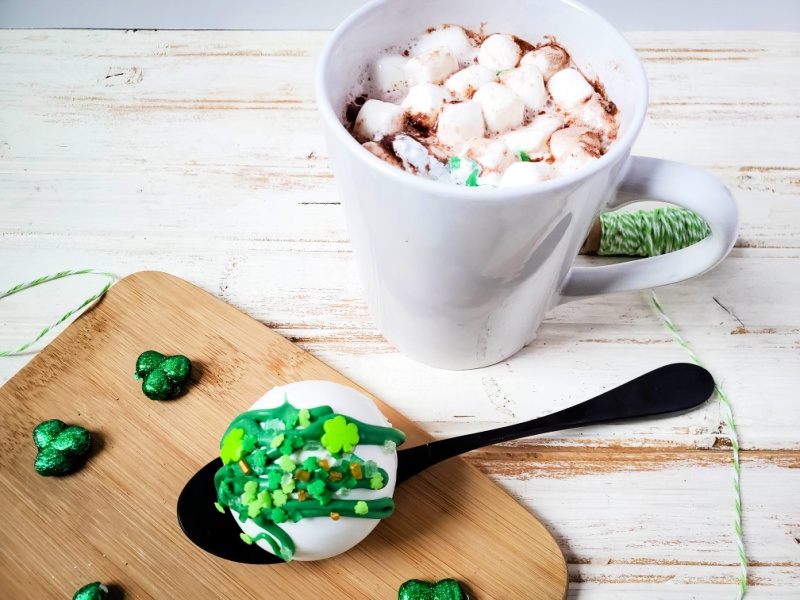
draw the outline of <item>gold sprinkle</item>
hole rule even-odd
[[[361,467],[359,463],[355,462],[350,462],[350,471],[355,480],[359,480],[363,478]]]
[[[310,480],[310,475],[309,471],[300,469],[298,469],[295,474],[295,480],[306,482]]]
[[[238,464],[243,474],[248,476],[253,474],[253,472],[250,466],[244,459],[239,459]]]
[[[303,502],[307,499],[307,493],[305,490],[301,490],[297,492],[298,501]]]
[[[332,519],[332,520],[337,521],[340,519],[340,514],[336,512],[332,512],[331,511],[330,516]]]
[[[337,471],[330,471],[329,476],[330,480],[334,482],[340,481],[342,478],[342,473]]]
[[[330,468],[329,461],[326,459],[322,459],[318,461],[319,466],[325,470],[329,472]]]

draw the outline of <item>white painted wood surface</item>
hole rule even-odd
[[[279,331],[441,437],[535,417],[583,399],[659,365],[686,359],[642,292],[591,299],[558,307],[544,323],[535,342],[506,363],[472,372],[445,372],[418,365],[398,354],[374,330],[363,301],[315,110],[312,86],[315,58],[328,35],[302,32],[34,31],[0,31],[0,289],[62,269],[95,267],[121,275],[147,269],[168,271],[209,291]],[[658,290],[663,306],[732,399],[742,442],[744,525],[752,599],[797,598],[800,587],[800,196],[800,34],[734,33],[629,33],[645,64],[651,84],[651,108],[635,152],[689,162],[710,169],[732,188],[742,211],[741,237],[731,255],[715,270],[694,280]],[[654,422],[593,428],[527,440],[474,453],[471,458],[554,531],[570,564],[571,598],[602,600],[614,598],[734,598],[738,568],[733,538],[730,452],[718,400],[691,414]],[[100,278],[87,275],[0,300],[0,349],[13,348],[103,284]],[[32,355],[0,359],[0,383],[9,379]]]

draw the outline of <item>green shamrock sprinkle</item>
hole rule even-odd
[[[449,168],[452,170],[456,170],[460,168],[461,164],[461,158],[458,156],[454,156],[449,159],[448,164]]]
[[[415,579],[407,581],[400,586],[398,593],[398,600],[469,600],[468,596],[462,589],[456,580],[452,579],[445,579],[433,584]]]
[[[248,517],[253,518],[257,517],[263,509],[268,509],[272,507],[272,500],[268,491],[264,491],[259,493],[257,497],[247,506],[248,510]]]
[[[241,532],[243,533],[240,533],[240,537],[246,544],[251,545],[253,544],[253,540],[250,536],[245,533]]]
[[[296,469],[296,464],[288,455],[283,455],[275,462],[283,471],[288,472],[292,472]]]
[[[302,462],[303,469],[309,472],[314,472],[318,467],[319,461],[318,457],[314,456],[309,456]]]
[[[298,414],[298,425],[303,428],[310,426],[310,412],[306,409],[301,409]]]
[[[225,437],[222,442],[220,452],[220,457],[225,465],[235,463],[242,459],[245,453],[243,445],[243,441],[245,434],[245,430],[238,428],[234,428]]]
[[[34,466],[37,473],[44,476],[52,476],[65,474],[74,470],[79,465],[79,459],[89,451],[91,444],[91,434],[84,428],[77,426],[69,426],[59,420],[55,419],[43,422],[36,426],[33,432],[33,439],[39,451],[35,460]]]
[[[374,490],[378,490],[383,488],[384,483],[383,480],[383,476],[379,473],[377,473],[370,478],[370,488]]]
[[[531,162],[530,156],[524,151],[520,149],[519,154],[521,161],[526,162]]]
[[[274,449],[279,448],[282,444],[285,438],[286,437],[282,434],[277,434],[272,440],[270,444],[270,448]]]
[[[267,473],[267,487],[270,491],[274,491],[280,487],[282,478],[282,473],[277,471],[272,470]]]
[[[288,519],[286,512],[280,508],[276,508],[272,510],[271,515],[272,520],[277,524],[285,523]]]
[[[79,589],[73,597],[73,600],[107,600],[109,597],[109,589],[100,582],[93,582]]]
[[[477,180],[479,171],[477,168],[473,168],[470,174],[465,181],[465,185],[469,187],[476,187],[479,185]]]
[[[359,501],[354,505],[354,510],[355,514],[360,515],[366,515],[369,511],[367,503],[363,501]]]
[[[284,473],[284,474],[281,480],[281,489],[284,493],[288,494],[292,493],[295,489],[296,485],[293,477],[291,473]]]
[[[218,512],[222,513],[223,514],[225,513],[225,509],[224,508],[219,502],[215,502],[214,505]]]
[[[191,363],[187,357],[179,355],[173,356],[165,356],[155,351],[150,350],[141,354],[137,360],[135,374],[135,379],[143,379],[142,390],[147,397],[153,400],[163,400],[173,398],[179,395],[181,391],[180,387],[188,378],[191,368]]]
[[[357,445],[359,441],[358,428],[355,423],[348,423],[344,416],[340,415],[326,421],[323,426],[325,433],[320,440],[323,446],[332,454],[337,454],[342,451],[347,452],[351,452],[353,447]]]
[[[280,507],[286,504],[288,497],[286,493],[281,490],[277,490],[272,493],[272,504],[276,507]]]

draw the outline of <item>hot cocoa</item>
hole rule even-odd
[[[600,82],[587,80],[567,52],[552,37],[536,44],[502,32],[488,35],[450,24],[426,31],[403,48],[390,48],[371,63],[362,85],[345,111],[344,120],[351,134],[372,154],[393,165],[419,176],[456,185],[506,187],[533,184],[579,170],[604,154],[616,137],[619,125],[616,106],[607,98]]]

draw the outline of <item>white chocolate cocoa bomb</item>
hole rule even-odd
[[[259,399],[249,410],[279,407],[283,404],[285,395],[289,402],[298,409],[308,409],[322,405],[330,406],[334,412],[373,425],[391,427],[390,423],[371,400],[350,387],[326,381],[302,381],[274,388]],[[380,519],[342,517],[337,522],[328,517],[306,517],[295,523],[290,521],[280,525],[291,537],[295,545],[293,560],[304,561],[323,560],[347,551],[365,539],[379,523]],[[398,460],[396,451],[388,453],[380,447],[369,445],[358,445],[352,450],[365,461],[373,461],[388,473],[388,482],[381,490],[353,489],[345,497],[349,500],[367,500],[384,497],[392,497],[395,487]],[[231,510],[232,516],[246,534],[253,538],[265,531],[250,519],[242,523]],[[310,456],[330,459],[330,455],[323,448],[319,450],[295,452],[291,456],[298,464]],[[258,539],[255,543],[268,552],[273,553],[267,541]]]
[[[565,50],[551,37],[534,47],[526,41],[506,33],[485,35],[450,24],[426,31],[404,48],[397,46],[372,62],[370,91],[360,101],[369,98],[354,122],[350,119],[352,134],[375,156],[414,175],[451,184],[505,186],[531,185],[578,170],[600,158],[617,136],[619,125],[616,106],[605,97],[601,84],[587,81]],[[517,167],[520,162],[543,162],[539,167]],[[514,165],[514,171],[505,179],[504,172]],[[389,108],[391,104],[402,108],[404,114]],[[375,98],[386,101],[379,105],[371,104]]]

